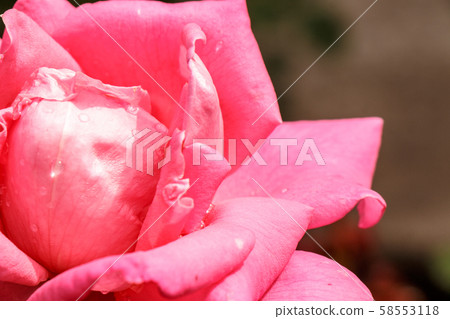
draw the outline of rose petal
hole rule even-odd
[[[56,68],[68,68],[76,71],[80,70],[79,66],[69,54],[32,20],[22,12],[12,9],[4,13],[2,18],[6,28],[5,36],[2,43],[0,58],[0,78],[3,79],[0,83],[0,109],[8,106],[14,99],[29,76],[38,68],[44,66]]]
[[[142,127],[166,133],[167,129],[142,109],[149,105],[148,93],[139,88],[123,88],[106,85],[83,74],[68,70],[42,68],[35,72],[14,103],[14,115],[17,119],[8,134],[8,152],[4,152],[7,159],[3,166],[2,220],[7,235],[19,248],[48,269],[56,273],[101,257],[121,253],[136,240],[146,213],[154,195],[158,177],[144,174],[133,167],[140,161],[132,162],[133,168],[127,162],[130,147],[128,141],[134,141],[134,132]],[[156,160],[164,155],[164,148],[158,148],[155,153]]]
[[[386,204],[379,194],[369,189],[374,171],[381,139],[382,120],[377,118],[288,122],[276,127],[258,153],[267,165],[252,159],[249,165],[241,167],[224,181],[216,194],[214,202],[218,202],[235,197],[256,196],[270,196],[298,201],[314,208],[314,212],[310,228],[319,227],[333,222],[341,218],[357,205],[360,215],[359,227],[369,227],[377,223],[383,214]],[[311,157],[302,163],[298,159],[305,159],[301,150],[306,139],[312,139],[319,152],[314,155],[311,144],[305,144],[304,152]],[[275,144],[287,142],[299,144],[288,146],[285,160],[281,154],[280,147]],[[326,165],[320,165],[322,157]]]
[[[35,285],[42,281],[47,279],[48,273],[45,269],[18,248],[3,234],[4,229],[0,218],[0,282],[5,281],[26,285]],[[8,127],[12,121],[12,108],[8,108],[0,110],[0,152],[2,151],[8,134]],[[3,154],[1,160],[4,161]]]
[[[17,0],[14,5],[14,9],[18,10],[26,14],[34,20],[38,24],[48,33],[54,32],[63,23],[64,19],[74,8],[68,1],[64,0]]]
[[[210,74],[218,92],[224,123],[225,139],[246,137],[254,143],[258,138],[267,136],[281,121],[274,90],[250,27],[245,1],[207,1],[170,4],[153,1],[122,2],[118,1],[101,1],[94,4],[86,4],[70,12],[52,36],[70,52],[87,74],[110,84],[126,86],[141,85],[151,93],[156,117],[168,126],[175,111],[178,107],[175,102],[179,98],[185,81],[179,72],[179,58],[180,38],[184,26],[189,23],[197,23],[205,33],[208,41],[199,54]],[[237,159],[242,160],[248,153],[244,146],[238,144]],[[47,1],[44,8],[29,14],[39,22],[45,7],[50,6]],[[254,125],[249,125],[268,110]],[[137,64],[141,65],[145,72]]]
[[[46,283],[31,296],[29,300],[75,300],[79,298],[95,284],[95,289],[104,292],[124,290],[132,286],[134,290],[139,290],[139,285],[146,283],[156,283],[164,295],[176,297],[194,291],[222,279],[226,275],[240,267],[254,246],[254,235],[244,228],[233,225],[228,222],[217,223],[209,227],[181,238],[164,246],[146,252],[141,251],[125,255],[118,259],[119,256],[106,257],[71,269],[63,273]],[[208,258],[206,263],[204,257]],[[95,282],[100,277],[99,281]]]
[[[275,202],[271,199],[263,198],[241,198],[221,203],[212,210],[207,218],[206,223],[211,223],[206,229],[218,224],[247,229],[255,235],[256,241],[254,248],[241,267],[218,283],[193,292],[189,295],[176,295],[166,296],[159,294],[154,285],[146,285],[141,289],[135,291],[131,289],[117,295],[120,299],[129,300],[243,300],[259,300],[284,268],[308,225],[311,215],[311,208],[302,205],[297,202],[282,200]],[[238,237],[235,242],[239,246],[243,244]]]
[[[48,272],[41,266],[18,248],[2,233],[0,233],[0,282],[4,281],[18,284],[31,286],[36,285],[40,282],[46,280],[48,277]]]
[[[2,150],[3,150],[4,145],[5,145],[8,134],[8,128],[10,124],[13,120],[13,109],[14,108],[10,107],[9,108],[5,108],[0,110],[0,153],[3,154]],[[5,159],[3,155],[0,157],[3,163]],[[1,226],[1,221],[0,224]]]
[[[23,301],[27,300],[32,293],[37,289],[37,287],[33,287],[16,284],[7,282],[4,282],[0,281],[0,301]]]
[[[261,300],[268,301],[328,301],[373,300],[372,296],[369,290],[352,272],[330,259],[310,252],[300,251],[296,251],[292,256],[287,266],[270,289]]]
[[[192,199],[184,196],[187,191],[194,181],[183,178],[185,165],[185,161],[182,152],[182,147],[184,140],[184,133],[176,131],[170,142],[168,150],[171,154],[170,160],[161,170],[161,174],[158,183],[155,196],[149,208],[140,231],[139,240],[135,250],[146,250],[166,244],[178,238],[185,224],[186,219],[193,208],[194,203]]]
[[[196,185],[187,191],[186,196],[194,199],[194,207],[185,224],[183,233],[186,234],[199,229],[201,226],[201,222],[207,212],[210,208],[214,195],[220,184],[231,169],[230,165],[218,151],[204,144],[197,143],[187,147],[182,151],[186,162],[185,177],[192,181],[197,180]],[[215,160],[209,160],[204,156],[213,156],[218,158]]]
[[[196,42],[199,40],[206,42],[206,36],[198,25],[192,23],[185,26],[183,33],[183,45],[180,54],[180,69],[187,82],[184,86],[181,95],[181,104],[184,108],[179,108],[177,114],[178,119],[172,123],[172,126],[180,129],[186,131],[186,145],[191,145],[194,139],[223,139],[223,121],[219,103],[219,99],[211,77],[202,61],[195,51]]]
[[[285,267],[309,223],[311,216],[312,209],[293,201],[280,200],[276,202],[267,198],[238,198],[218,204],[211,217],[214,222],[226,221],[240,227],[244,227],[255,233],[256,243],[254,248],[240,269],[227,277],[209,291],[206,299],[211,300],[259,300]]]

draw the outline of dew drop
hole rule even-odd
[[[17,105],[18,106],[14,107],[13,113],[12,118],[13,116],[13,120],[17,120],[21,115],[24,108],[31,104],[31,100],[27,98],[23,98]]]
[[[127,110],[129,113],[134,115],[138,113],[139,108],[133,105],[129,105],[127,109]]]
[[[32,102],[30,99],[26,98],[24,98],[20,103],[21,106],[27,106],[31,104]]]
[[[50,174],[51,178],[54,178],[58,176],[63,171],[64,167],[62,161],[57,161],[54,166],[53,166]]]
[[[6,200],[5,203],[6,207],[10,207],[10,204],[8,200]]]
[[[201,220],[200,229],[204,229],[205,228],[205,224],[203,220],[202,222]]]
[[[166,127],[162,124],[160,123],[156,125],[156,128],[155,126],[156,131],[161,132],[162,132],[166,131]]]
[[[84,113],[80,113],[78,117],[81,122],[85,122],[84,123],[89,121],[90,119],[88,115]]]
[[[54,107],[51,105],[45,105],[45,107],[43,107],[43,112],[49,114],[53,113],[54,111]]]
[[[285,188],[281,190],[281,194],[282,192],[283,194],[287,192],[288,190],[289,189]]]
[[[222,49],[223,45],[223,41],[218,41],[215,47],[215,49],[216,53],[220,51]]]
[[[215,206],[214,204],[210,204],[206,212],[206,214],[208,214],[212,212],[214,210]]]

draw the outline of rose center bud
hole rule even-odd
[[[150,101],[147,93],[139,88],[122,88],[105,85],[84,75],[67,70],[55,70],[42,68],[36,73],[16,100],[14,106],[18,118],[8,131],[6,160],[3,169],[2,218],[7,236],[21,249],[50,270],[57,273],[100,257],[123,253],[137,238],[146,212],[153,198],[159,174],[157,164],[164,159],[164,145],[151,147],[166,134],[167,129],[149,114]]]

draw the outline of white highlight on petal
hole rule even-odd
[[[244,246],[244,241],[241,239],[237,238],[236,237],[235,242],[239,250],[241,250]]]

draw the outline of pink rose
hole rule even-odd
[[[377,223],[384,212],[386,202],[370,188],[381,138],[382,120],[377,118],[290,122],[282,123],[277,105],[271,107],[276,97],[251,30],[244,0],[210,1],[169,4],[152,1],[110,1],[74,7],[64,0],[18,0],[14,9],[2,14],[6,29],[0,49],[0,140],[1,162],[0,263],[0,299],[61,300],[93,299],[154,300],[371,300],[371,293],[355,275],[333,261],[315,254],[295,249],[306,230],[335,222],[356,206],[360,214],[360,227],[369,227]],[[224,142],[223,152],[208,144],[207,140]]]

